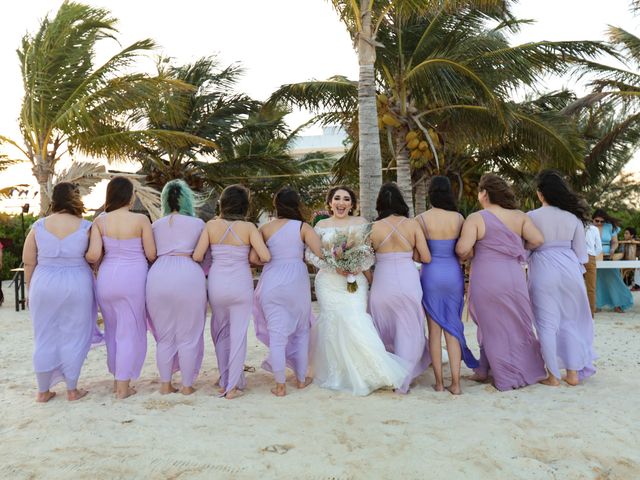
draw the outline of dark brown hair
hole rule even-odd
[[[590,220],[589,215],[589,208],[585,200],[579,195],[572,191],[570,187],[562,177],[560,173],[554,170],[544,170],[538,174],[536,179],[537,183],[537,189],[542,195],[546,203],[571,213],[577,217],[584,225],[588,224]]]
[[[274,195],[274,204],[276,211],[277,218],[293,219],[294,220],[305,221],[301,212],[300,196],[296,190],[288,186],[284,186]]]
[[[349,215],[353,215],[353,213],[357,207],[357,198],[353,190],[346,186],[342,185],[338,185],[331,188],[328,192],[326,198],[326,205],[331,213],[330,203],[333,197],[338,190],[343,190],[347,192],[351,197],[352,207],[350,211],[349,210]]]
[[[486,191],[490,202],[503,208],[508,209],[518,209],[518,204],[513,191],[507,182],[496,174],[489,173],[482,176],[479,183],[479,191]]]
[[[250,201],[250,193],[248,189],[242,185],[236,183],[225,188],[222,193],[219,200],[220,214],[221,218],[229,220],[245,220],[249,209]]]
[[[617,228],[620,222],[619,220],[615,218],[608,214],[605,210],[601,208],[597,208],[593,213],[591,217],[592,219],[599,218],[603,218],[603,219],[605,223],[609,223],[615,228]]]
[[[79,187],[75,184],[68,182],[60,182],[54,186],[51,199],[51,212],[54,213],[58,212],[71,214],[80,218],[85,211],[85,209],[81,197]]]
[[[130,204],[133,196],[134,189],[133,184],[127,177],[118,176],[111,179],[107,186],[105,205],[105,212],[110,212],[118,209]]]
[[[410,210],[398,186],[393,182],[388,182],[381,186],[376,202],[376,209],[378,213],[377,221],[383,219],[391,215],[396,215],[408,217]]]

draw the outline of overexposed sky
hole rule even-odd
[[[188,62],[205,55],[217,54],[223,65],[239,61],[246,70],[238,88],[257,99],[264,100],[281,84],[328,77],[339,73],[357,79],[357,60],[349,36],[327,0],[182,0],[178,1],[122,0],[85,0],[88,4],[108,8],[119,21],[119,37],[122,47],[142,38],[153,38],[159,45],[158,54],[175,57],[178,62]],[[620,26],[634,32],[640,32],[640,17],[632,17],[628,0],[520,0],[515,9],[517,17],[535,19],[537,24],[526,26],[514,40],[519,43],[542,40],[602,40],[608,24]],[[23,0],[3,3],[2,24],[0,31],[0,134],[17,139],[19,135],[17,126],[22,90],[18,60],[15,52],[23,35],[36,30],[40,20],[49,12],[55,12],[63,1],[57,0]],[[32,182],[29,166],[25,165],[0,174],[0,188],[11,184]],[[113,53],[119,46],[113,42],[105,41],[99,55]],[[558,79],[547,82],[550,89],[572,84],[570,79]],[[308,117],[301,113],[291,115],[290,124],[294,128]],[[153,59],[145,61],[145,68],[153,69]],[[0,151],[14,155],[14,151],[0,146]],[[633,161],[633,168],[640,169],[640,161]]]

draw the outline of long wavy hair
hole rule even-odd
[[[290,219],[304,221],[303,215],[301,211],[301,203],[300,196],[296,190],[288,186],[284,186],[274,195],[274,205],[276,212],[278,218]]]
[[[81,197],[79,187],[73,183],[67,182],[60,182],[54,186],[51,199],[50,209],[51,213],[61,212],[70,214],[79,217],[86,211]]]
[[[569,186],[558,172],[554,170],[544,170],[537,175],[536,180],[537,189],[542,195],[548,204],[574,214],[585,225],[590,223],[589,212],[589,208],[585,200],[579,195],[572,191]]]
[[[509,184],[504,179],[497,175],[492,173],[482,175],[478,187],[479,191],[486,191],[490,202],[503,208],[513,210],[518,208],[518,203],[514,192]]]
[[[393,182],[389,182],[384,184],[383,184],[379,191],[376,202],[376,209],[378,213],[377,221],[383,219],[391,215],[396,215],[408,217],[410,210],[398,186]]]
[[[183,215],[191,216],[195,216],[194,194],[184,180],[174,179],[165,184],[161,193],[162,214],[165,216],[171,213],[176,212]]]

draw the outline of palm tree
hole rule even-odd
[[[199,142],[197,138],[177,132],[155,131],[141,128],[140,106],[159,95],[169,84],[174,88],[187,87],[169,79],[130,72],[132,64],[138,57],[154,48],[154,43],[150,39],[138,41],[119,51],[101,65],[95,65],[95,49],[98,42],[105,39],[115,39],[117,21],[107,10],[65,1],[52,19],[46,16],[35,34],[25,34],[18,52],[25,93],[19,119],[22,141],[0,137],[0,141],[15,147],[32,166],[32,171],[39,185],[41,215],[47,211],[56,164],[66,154],[72,155],[76,152],[91,156],[101,156],[111,160],[132,158],[139,151],[140,143],[149,143],[161,139],[183,145]]]

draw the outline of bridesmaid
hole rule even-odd
[[[66,384],[68,400],[73,401],[85,396],[88,392],[77,387],[81,369],[91,345],[92,334],[97,315],[93,286],[93,274],[84,257],[88,246],[91,223],[81,218],[84,208],[78,187],[68,182],[61,182],[53,188],[51,206],[52,214],[35,222],[25,241],[23,255],[26,282],[29,289],[29,307],[34,329],[34,347],[33,360],[38,386],[37,402],[46,402],[55,396],[55,392],[50,391],[51,387],[63,380]]]
[[[276,193],[274,200],[276,218],[259,229],[271,255],[271,260],[263,269],[254,297],[254,320],[256,335],[270,349],[268,359],[263,362],[263,368],[274,373],[276,386],[270,391],[277,396],[286,396],[285,369],[287,365],[295,372],[297,388],[305,388],[312,380],[306,376],[308,364],[309,336],[312,314],[309,275],[304,259],[305,244],[317,256],[322,257],[320,238],[308,224],[304,222],[300,207],[300,196],[296,191],[288,187],[284,187]],[[252,250],[250,256],[252,263],[260,263],[256,251]]]
[[[607,307],[613,307],[615,312],[621,313],[627,310],[633,306],[633,296],[623,281],[620,269],[607,269],[597,269],[596,292],[596,306],[598,310]],[[615,252],[618,246],[618,240],[617,236],[620,230],[616,220],[610,216],[602,209],[597,209],[592,216],[594,225],[599,229],[602,246],[602,252],[605,259],[610,259]]]
[[[444,176],[434,176],[430,181],[428,194],[432,208],[416,217],[423,228],[432,257],[432,262],[423,264],[421,270],[421,281],[423,293],[423,305],[427,313],[429,337],[429,344],[436,383],[434,387],[435,391],[444,391],[441,346],[441,338],[444,331],[451,372],[451,385],[446,389],[454,395],[461,394],[460,379],[461,358],[469,368],[476,368],[480,365],[467,346],[464,334],[464,327],[461,319],[464,306],[464,275],[455,248],[464,220],[463,216],[458,211],[449,179]]]
[[[584,227],[589,221],[588,207],[585,201],[572,191],[557,172],[548,170],[540,173],[537,178],[537,195],[543,207],[528,213],[536,226],[543,234],[545,243],[532,252],[529,264],[529,287],[536,327],[548,373],[547,378],[540,383],[558,387],[561,367],[567,370],[565,381],[570,385],[575,385],[595,373],[593,343],[593,322],[583,277],[584,265],[588,261]]]
[[[270,254],[259,231],[253,223],[245,221],[249,207],[249,192],[243,185],[231,185],[222,192],[219,202],[220,216],[206,224],[193,255],[193,260],[201,262],[210,247],[212,258],[211,269],[208,278],[208,295],[212,310],[211,331],[216,353],[220,375],[220,394],[230,400],[241,395],[246,383],[243,370],[247,347],[247,331],[252,311],[253,297],[253,282],[249,260],[249,251],[252,246],[261,262],[266,263],[270,261]]]
[[[533,314],[524,271],[522,267],[526,254],[523,244],[523,239],[529,249],[537,248],[544,242],[544,238],[528,216],[517,209],[514,193],[503,179],[494,174],[485,174],[480,178],[478,200],[483,210],[470,215],[464,223],[461,234],[456,246],[456,253],[464,260],[472,257],[469,299],[469,307],[472,317],[478,326],[478,338],[480,346],[480,365],[470,379],[478,381],[486,381],[491,373],[497,389],[503,391],[535,383],[547,377],[540,349],[540,345],[533,332]]]
[[[408,219],[409,209],[397,185],[393,183],[387,183],[381,187],[376,204],[378,216],[372,227],[371,239],[376,255],[376,265],[370,293],[369,308],[376,328],[387,350],[405,360],[409,368],[409,373],[397,391],[404,394],[408,393],[411,382],[427,369],[431,360],[425,336],[425,315],[421,304],[422,296],[419,273],[414,263],[414,257],[425,264],[431,261],[431,256],[424,237],[419,225],[412,219]]]
[[[97,298],[105,323],[104,337],[107,349],[107,362],[109,371],[114,375],[114,385],[117,398],[124,399],[136,393],[135,389],[130,386],[130,381],[139,377],[145,360],[147,345],[147,327],[145,301],[145,289],[148,266],[148,261],[152,262],[156,257],[156,250],[150,221],[145,215],[129,212],[135,200],[133,184],[126,177],[114,177],[107,186],[105,210],[94,222],[91,232],[90,244],[86,257],[91,264],[101,261],[96,284]]]
[[[156,359],[161,381],[160,394],[176,393],[171,381],[174,372],[180,370],[182,382],[181,393],[188,395],[195,392],[193,385],[201,367],[204,351],[203,331],[206,320],[207,297],[205,276],[202,267],[190,258],[204,228],[204,221],[195,217],[193,192],[183,180],[172,180],[166,184],[161,193],[161,200],[164,217],[154,222],[152,226],[158,257],[148,272],[146,287],[146,302],[152,328],[157,344]]]

